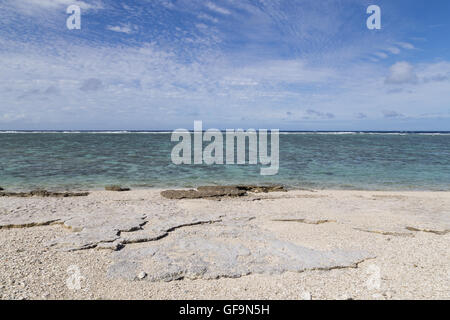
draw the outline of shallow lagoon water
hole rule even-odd
[[[333,133],[319,132],[288,132],[280,134],[280,163],[279,174],[272,176],[260,176],[260,165],[174,165],[170,158],[171,150],[176,143],[171,141],[169,132],[122,132],[1,132],[0,137],[0,186],[8,190],[30,190],[38,187],[54,190],[101,189],[108,184],[119,184],[135,188],[164,187],[194,187],[199,185],[230,184],[259,184],[280,183],[291,187],[329,189],[394,190],[450,190],[450,133],[377,133],[337,132]]]

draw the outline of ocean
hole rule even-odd
[[[260,165],[176,165],[171,162],[171,151],[176,143],[171,141],[171,132],[98,131],[84,132],[80,131],[48,132],[4,131],[0,134],[0,186],[7,190],[29,190],[39,188],[51,190],[72,190],[103,189],[105,185],[114,184],[136,188],[194,187],[202,185],[253,184],[280,184],[296,188],[376,190],[450,190],[450,132],[442,132],[280,132],[280,161],[278,175],[260,176]]]

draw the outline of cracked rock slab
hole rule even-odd
[[[108,249],[117,250],[121,245],[120,241],[115,246],[114,244],[108,245],[107,244],[115,241],[120,240],[120,234],[122,232],[139,230],[145,223],[146,215],[134,213],[129,213],[123,214],[111,212],[105,212],[94,214],[81,214],[67,218],[62,225],[74,232],[66,236],[55,239],[47,244],[48,246],[53,247],[59,250],[68,251],[80,250],[94,248],[101,243],[101,248]]]
[[[96,214],[81,214],[71,217],[64,221],[64,226],[74,231],[80,231],[86,228],[93,229],[105,228],[106,229],[115,229],[121,231],[129,231],[138,230],[145,222],[146,215],[142,214],[128,213],[104,212],[100,212]]]
[[[76,232],[64,237],[58,238],[48,243],[48,245],[62,251],[71,251],[95,248],[99,243],[112,242],[119,239],[119,230],[105,227],[103,228],[84,228],[81,232]]]
[[[265,231],[256,227],[239,228],[239,226],[222,223],[209,228],[202,226],[181,229],[161,240],[148,243],[143,247],[138,248],[126,247],[120,251],[113,253],[114,262],[108,270],[108,276],[134,280],[140,272],[146,272],[148,281],[170,281],[182,279],[201,279],[236,278],[255,273],[262,274],[278,274],[289,271],[294,272],[317,269],[327,270],[337,268],[356,267],[358,263],[371,257],[368,253],[360,251],[348,251],[344,250],[324,251],[310,249],[293,243],[277,239]]]
[[[203,224],[209,224],[221,222],[221,218],[214,215],[213,216],[200,218],[196,217],[181,217],[161,218],[157,220],[152,220],[148,221],[148,227],[142,229],[137,231],[129,232],[122,232],[121,235],[122,244],[140,243],[145,242],[156,241],[167,236],[170,233],[180,228],[202,225]]]
[[[201,218],[197,217],[178,217],[180,216],[161,218],[157,219],[147,218],[148,215],[132,213],[123,214],[117,213],[107,213],[109,214],[81,215],[71,217],[64,221],[63,225],[74,232],[66,236],[55,239],[47,245],[61,251],[71,251],[95,248],[100,249],[118,250],[127,244],[156,241],[167,236],[171,232],[180,228],[205,224],[209,224],[221,221],[215,215],[209,218],[205,217]]]

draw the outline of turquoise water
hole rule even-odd
[[[170,133],[131,132],[95,133],[77,132],[65,133],[59,132],[47,133],[2,133],[0,135],[0,186],[9,190],[28,190],[40,187],[54,190],[101,189],[107,184],[118,184],[137,188],[160,187],[193,187],[206,184],[251,184],[279,183],[294,187],[314,188],[383,190],[450,190],[450,134],[402,133],[280,133],[280,172],[274,176],[260,176],[260,166],[248,165],[175,165],[171,163],[170,154],[175,143],[170,141]]]

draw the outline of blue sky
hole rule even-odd
[[[0,130],[19,129],[157,129],[192,128],[194,120],[203,120],[204,128],[277,128],[287,130],[450,130],[450,0],[387,1],[383,0],[302,0],[296,1],[268,0],[202,0],[137,0],[129,1],[95,0],[0,0]],[[77,3],[81,8],[81,30],[67,30],[66,25],[66,7]],[[382,30],[367,30],[367,7],[372,4],[381,6]]]

